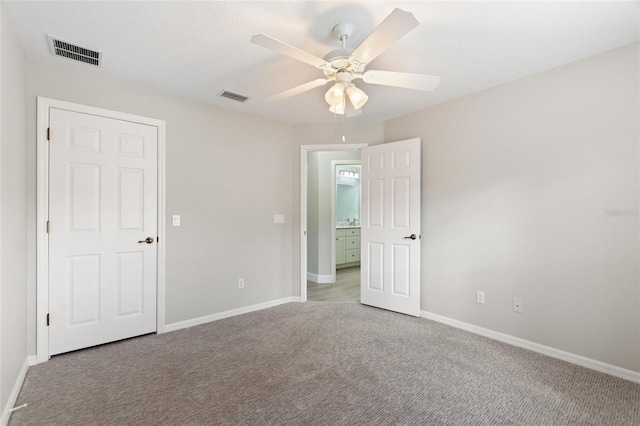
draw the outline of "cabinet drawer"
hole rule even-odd
[[[360,249],[349,249],[347,250],[346,251],[345,260],[347,263],[352,262],[360,261]]]
[[[336,237],[342,237],[346,236],[346,234],[345,229],[336,229]]]
[[[345,248],[348,249],[359,249],[360,247],[360,237],[358,236],[348,236],[344,239],[346,240]]]
[[[351,236],[360,235],[360,228],[348,228],[343,230],[346,231],[346,236]]]

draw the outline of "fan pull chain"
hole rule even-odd
[[[343,99],[344,107],[344,112],[342,116],[342,143],[344,143],[346,142],[345,131],[345,125],[346,107],[346,99]]]
[[[337,114],[333,114],[334,116],[334,140],[337,140]]]

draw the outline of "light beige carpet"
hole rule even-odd
[[[429,321],[355,304],[293,303],[162,335],[151,335],[55,357],[48,362],[30,368],[16,405],[28,403],[28,407],[14,412],[9,425],[449,425],[638,425],[640,421],[640,385]]]

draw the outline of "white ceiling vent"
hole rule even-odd
[[[247,98],[249,97],[245,96],[235,93],[224,90],[220,94],[219,92],[219,96],[234,100],[240,102],[244,102],[249,99]]]
[[[47,34],[51,54],[62,57],[100,67],[101,66],[102,52],[96,50],[92,48],[67,41],[58,38]]]

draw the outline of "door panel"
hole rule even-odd
[[[118,211],[118,231],[144,231],[144,169],[118,168],[118,198],[119,202]]]
[[[140,315],[144,313],[144,253],[139,252],[135,253],[116,253],[117,259],[118,271],[116,284],[117,286],[117,304],[116,317],[119,318],[130,315]]]
[[[158,136],[156,127],[87,114],[50,108],[51,140],[49,146],[49,222],[49,309],[51,320],[49,328],[49,355],[60,353],[156,331],[157,201],[157,158]],[[147,237],[154,237],[154,244],[138,243]]]
[[[68,256],[68,278],[67,295],[69,303],[70,318],[69,325],[74,326],[84,325],[98,322],[100,318],[100,257],[97,255],[85,255],[81,256]]]
[[[362,180],[361,265],[361,303],[416,316],[420,315],[420,148],[421,143],[420,138],[362,148]],[[407,238],[413,234],[417,235],[415,239]]]

